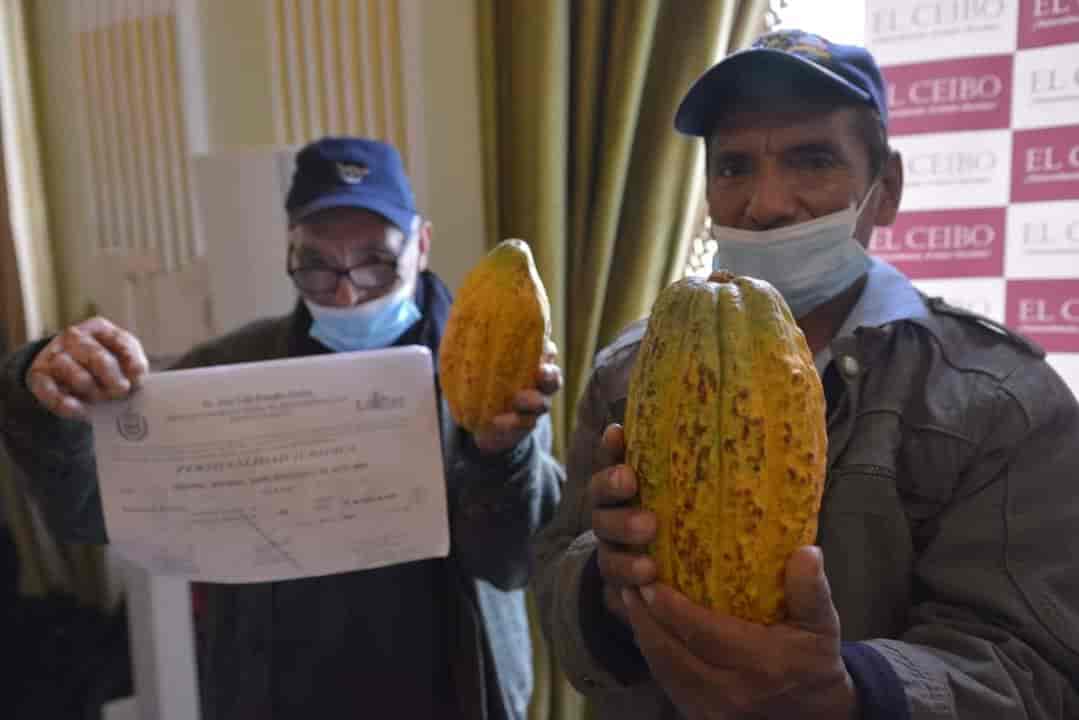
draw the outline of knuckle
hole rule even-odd
[[[609,550],[602,555],[601,575],[608,581],[619,586],[627,584],[626,580],[625,565],[619,552]]]
[[[631,573],[635,583],[641,585],[647,584],[653,580],[653,565],[647,555],[640,554],[631,559]]]
[[[29,389],[38,402],[47,407],[52,403],[55,390],[50,384],[39,379],[32,382]]]
[[[90,375],[80,368],[73,368],[64,379],[64,384],[76,392],[84,394],[91,394],[94,390],[94,382]]]
[[[622,541],[621,522],[622,518],[621,513],[618,509],[610,508],[600,508],[593,511],[593,524],[595,533],[601,540],[617,543]]]
[[[100,369],[105,370],[110,370],[118,366],[114,356],[104,348],[98,345],[90,350],[88,354],[88,361]]]

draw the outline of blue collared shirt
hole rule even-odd
[[[878,258],[871,258],[871,265],[868,271],[866,285],[859,299],[838,331],[836,337],[851,336],[858,327],[877,327],[900,320],[928,317],[928,312],[920,295],[908,278],[887,262]],[[825,346],[814,358],[818,372],[822,375],[832,359],[831,346]]]

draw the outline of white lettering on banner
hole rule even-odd
[[[997,167],[997,157],[992,151],[956,151],[954,152],[938,152],[911,156],[907,163],[908,170],[914,175],[957,176],[989,173]]]
[[[1019,314],[1021,322],[1040,323],[1052,323],[1063,321],[1071,323],[1079,321],[1079,298],[1070,298],[1062,302],[1055,312],[1050,309],[1045,299],[1024,298],[1019,300]]]
[[[1051,319],[1047,317],[1047,312],[1044,300],[1040,300],[1024,298],[1019,301],[1019,314],[1021,322],[1051,322]]]
[[[995,229],[985,223],[972,226],[961,225],[941,226],[915,226],[906,232],[905,243],[908,248],[925,251],[983,249],[991,247],[995,241],[996,235]]]
[[[1032,147],[1027,149],[1026,156],[1026,169],[1028,173],[1053,172],[1062,170],[1066,168],[1079,169],[1079,144],[1070,148],[1064,160],[1056,159],[1056,148],[1049,146]]]
[[[1036,18],[1054,17],[1074,13],[1079,13],[1079,0],[1035,0],[1034,14]]]
[[[905,97],[900,97],[894,83],[889,84],[889,103],[891,107],[902,107],[909,102],[918,105],[947,102],[962,102],[981,101],[998,99],[1002,95],[1004,86],[1003,80],[994,74],[981,76],[957,76],[925,79],[912,83],[908,89]]]
[[[884,8],[874,12],[872,21],[874,34],[891,34],[914,30],[924,30],[963,23],[980,22],[999,19],[1007,6],[1006,0],[938,0],[934,2],[919,2],[910,7],[896,8]]]
[[[892,227],[877,227],[871,237],[868,249],[872,253],[881,253],[896,252],[902,249],[895,241],[894,233]]]
[[[1054,148],[1051,146],[1029,147],[1026,152],[1026,170],[1028,173],[1057,171],[1063,169],[1063,164],[1058,161],[1054,160]]]

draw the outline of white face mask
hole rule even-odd
[[[718,246],[713,262],[713,270],[725,270],[737,275],[755,277],[771,283],[785,299],[795,318],[799,318],[846,290],[868,270],[871,262],[863,247],[853,236],[861,213],[877,185],[875,180],[859,205],[802,223],[763,231],[752,231],[717,225],[711,226],[711,233]]]

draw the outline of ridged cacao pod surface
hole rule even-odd
[[[440,385],[456,424],[474,433],[489,426],[497,415],[511,411],[514,393],[535,385],[537,371],[545,352],[550,352],[550,312],[548,299],[528,244],[519,239],[507,239],[498,244],[467,274],[452,304],[439,350]]]
[[[827,444],[824,394],[807,342],[781,295],[766,281],[716,272],[710,279],[681,279],[662,291],[654,305],[631,377],[625,423],[627,461],[637,474],[641,504],[657,514],[658,532],[650,551],[657,563],[659,578],[705,607],[758,623],[772,624],[785,618],[784,581],[786,563],[796,548],[814,542],[824,484]]]

